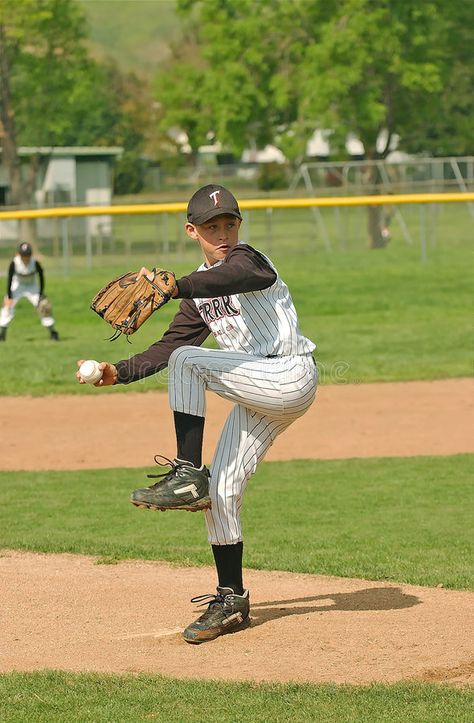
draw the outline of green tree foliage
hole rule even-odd
[[[178,7],[187,25],[185,39],[180,48],[175,48],[175,59],[164,72],[160,73],[156,86],[156,96],[163,108],[162,128],[179,127],[187,131],[193,150],[206,141],[206,134],[211,130],[221,142],[239,154],[249,143],[262,146],[274,139],[276,128],[293,122],[297,105],[297,96],[288,85],[283,89],[281,79],[297,61],[300,44],[292,22],[292,3],[270,0],[256,4],[253,0],[233,2],[226,0],[179,0]]]
[[[0,6],[0,118],[2,125],[3,158],[10,177],[12,203],[21,203],[29,200],[34,186],[36,159],[32,159],[28,181],[24,182],[21,171],[17,144],[30,140],[25,130],[28,124],[33,127],[45,146],[57,129],[59,104],[67,104],[67,92],[71,87],[71,69],[82,59],[80,51],[84,31],[81,17],[74,4],[65,0],[28,0],[18,3],[13,0],[4,0]],[[49,137],[43,137],[47,129]]]
[[[207,103],[211,117],[209,121],[219,140],[238,150],[255,142],[258,146],[275,139],[290,159],[298,161],[303,157],[307,141],[316,127],[333,129],[332,147],[343,148],[348,131],[355,133],[363,143],[368,159],[385,158],[395,132],[407,150],[464,151],[470,141],[469,121],[472,98],[474,3],[459,0],[353,0],[242,0],[179,0],[180,11],[194,29],[197,39],[196,62],[202,59],[206,65],[204,80],[195,94],[196,104],[189,97],[185,115],[180,111],[179,100],[173,107],[173,120],[187,131],[186,118]],[[375,246],[382,243],[378,209],[374,207],[370,235]],[[178,74],[174,79],[173,93],[176,100],[186,80]],[[161,99],[167,113],[171,96],[164,92]],[[375,174],[371,179],[376,191],[377,179]],[[382,130],[386,140],[381,147]]]
[[[14,111],[18,141],[23,145],[43,145],[92,144],[102,139],[104,125],[110,127],[116,120],[113,107],[105,90],[105,79],[102,71],[88,56],[84,44],[86,29],[83,16],[75,2],[68,0],[50,0],[19,2],[6,0],[4,11],[7,16],[4,26],[6,51],[10,57],[10,79],[12,104]]]
[[[22,174],[17,146],[46,147],[70,145],[121,145],[135,153],[142,142],[140,122],[131,119],[133,104],[133,83],[125,81],[111,64],[99,65],[89,57],[86,46],[87,28],[82,10],[75,0],[2,0],[0,7],[0,113],[3,155],[10,179],[10,201],[14,204],[31,203],[38,163],[38,156],[31,156],[28,175]]]
[[[208,94],[206,70],[190,63],[185,60],[180,60],[163,69],[158,75],[155,82],[155,91],[162,114],[160,126],[164,132],[168,132],[171,140],[173,130],[186,130],[190,147],[195,159],[198,147],[206,142],[206,134],[212,128],[213,118],[213,106],[211,98]]]
[[[473,151],[472,128],[474,113],[474,5],[472,1],[455,0],[445,8],[444,17],[445,24],[443,37],[441,41],[443,51],[442,87],[438,97],[428,110],[428,118],[426,122],[413,125],[411,130],[407,127],[402,138],[405,149],[414,152],[431,152],[435,155],[471,155]]]
[[[472,66],[473,53],[472,32],[474,21],[474,4],[459,2],[446,3],[442,0],[402,0],[340,0],[324,4],[327,17],[320,22],[317,42],[308,46],[304,63],[296,74],[302,93],[307,99],[307,110],[321,125],[334,129],[336,138],[351,129],[363,142],[367,159],[377,159],[386,157],[394,132],[400,136],[402,147],[408,150],[439,150],[448,146],[460,148],[467,137],[467,108],[472,102],[472,92],[467,87],[465,62]],[[382,233],[382,208],[371,206],[368,210],[369,234],[372,247],[384,246],[387,240]],[[372,167],[367,180],[373,183],[375,193],[379,181],[377,169]],[[440,120],[440,102],[451,112]],[[460,87],[453,83],[453,68],[460,81]],[[381,131],[385,131],[385,141],[380,147]],[[467,42],[466,32],[470,32],[471,42]],[[464,57],[460,60],[459,49]]]
[[[392,134],[396,132],[407,147],[417,135],[426,136],[438,111],[439,98],[446,90],[456,56],[454,41],[459,32],[464,33],[459,8],[466,5],[465,22],[470,12],[472,28],[474,4],[457,1],[446,3],[441,0],[402,0],[340,0],[325,3],[327,17],[320,23],[317,41],[307,48],[304,65],[299,70],[299,82],[302,93],[307,99],[308,112],[325,125],[341,132],[353,130],[364,143],[367,158],[384,157],[388,151]],[[376,146],[381,130],[387,130],[386,144],[381,148]],[[452,117],[453,132],[460,119]]]
[[[293,0],[267,0],[257,3],[251,0],[179,0],[179,8],[193,28],[198,41],[195,55],[206,63],[205,78],[201,86],[211,107],[216,136],[238,149],[255,139],[260,145],[279,136],[294,156],[302,155],[305,144],[317,124],[335,131],[334,141],[341,144],[349,131],[356,133],[364,144],[368,158],[384,157],[388,152],[392,135],[396,132],[408,148],[430,134],[439,139],[443,128],[449,134],[458,136],[456,145],[461,148],[466,140],[466,122],[473,95],[469,82],[473,67],[474,3],[457,0],[449,4],[441,0]],[[440,99],[444,107],[450,111],[449,125],[435,122]],[[176,86],[187,82],[179,73],[174,79],[173,93],[179,94]],[[385,147],[376,147],[381,130],[387,131]],[[172,107],[175,118],[179,117],[179,109]],[[203,98],[196,93],[197,103]]]

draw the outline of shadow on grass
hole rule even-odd
[[[255,627],[280,618],[295,615],[304,615],[329,611],[368,611],[393,610],[407,608],[420,604],[421,600],[416,596],[404,593],[397,587],[378,587],[365,589],[349,593],[338,593],[256,603],[251,605],[252,619],[252,626]],[[314,603],[309,605],[303,603]]]

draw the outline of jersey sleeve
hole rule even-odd
[[[165,368],[168,364],[169,357],[174,350],[184,345],[200,346],[210,334],[210,330],[201,317],[192,301],[182,300],[179,309],[169,327],[160,340],[151,345],[148,349],[125,360],[118,361],[115,365],[118,373],[117,383],[127,384],[149,376]]]
[[[277,279],[277,275],[264,256],[247,244],[239,244],[230,250],[223,263],[204,271],[196,271],[177,280],[178,292],[178,298],[210,298],[219,296],[250,292],[265,289],[273,285]]]
[[[12,260],[9,266],[7,280],[7,286],[6,290],[7,296],[8,298],[12,298],[12,294],[11,289],[14,272],[14,263]]]
[[[38,273],[39,279],[39,293],[41,297],[43,295],[44,287],[44,273],[43,268],[39,261],[36,260],[35,264],[36,266],[36,272]]]

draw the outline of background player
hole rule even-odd
[[[186,642],[198,643],[244,628],[249,624],[249,592],[244,587],[242,576],[243,537],[240,520],[240,512],[246,483],[278,435],[309,408],[315,397],[317,377],[316,366],[312,355],[315,345],[300,332],[295,309],[287,287],[268,258],[250,246],[238,241],[241,214],[235,197],[224,187],[211,184],[198,190],[188,203],[186,233],[200,244],[205,262],[194,272],[177,280],[177,297],[182,299],[177,313],[165,334],[147,350],[114,364],[102,362],[103,377],[95,386],[132,382],[169,367],[169,401],[174,413],[177,442],[177,454],[166,474],[149,476],[162,478],[155,485],[133,491],[131,501],[137,506],[155,509],[204,509],[210,542],[217,570],[218,582],[217,593],[193,598],[194,602],[208,603],[208,609],[183,632]],[[210,390],[235,403],[219,438],[210,473],[202,463],[201,456],[206,409],[205,390]],[[221,349],[201,349],[201,345],[211,332]],[[150,274],[149,269],[141,268],[140,274]]]
[[[0,314],[0,341],[5,341],[7,328],[13,319],[17,302],[24,297],[28,299],[33,306],[38,307],[39,303],[43,296],[45,282],[43,269],[40,263],[33,255],[31,245],[23,241],[19,246],[16,254],[9,266],[8,272],[6,296]],[[48,328],[51,340],[59,341],[59,336],[54,326],[55,322],[51,315],[40,315],[40,321],[43,327]]]

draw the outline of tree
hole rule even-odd
[[[61,111],[67,105],[77,72],[86,57],[81,42],[84,37],[83,19],[75,4],[67,0],[22,0],[21,4],[12,0],[5,0],[0,7],[0,114],[3,156],[10,180],[10,199],[12,204],[19,205],[30,202],[34,188],[35,177],[39,158],[35,155],[30,160],[28,177],[24,179],[18,152],[19,142],[31,142],[34,134],[36,144],[49,145],[59,133],[63,115]],[[34,129],[33,133],[28,133],[27,128]]]
[[[161,129],[169,134],[175,129],[185,130],[191,150],[192,159],[196,161],[198,147],[205,143],[207,134],[213,126],[212,106],[209,102],[209,97],[206,90],[207,84],[206,71],[186,61],[180,61],[173,63],[158,74],[155,81],[155,93],[162,112],[162,116],[159,122]]]
[[[8,173],[10,185],[9,201],[13,205],[30,205],[33,201],[39,158],[36,152],[30,157],[26,174],[17,150],[20,145],[50,147],[61,145],[116,145],[125,138],[131,146],[140,142],[139,133],[128,118],[124,105],[130,96],[121,93],[120,83],[113,83],[113,69],[106,65],[100,66],[89,58],[85,43],[87,29],[81,9],[74,0],[2,0],[0,7],[0,127],[4,163]]]
[[[104,70],[107,78],[106,83],[111,99],[111,104],[119,113],[116,123],[108,131],[109,139],[113,138],[115,144],[123,147],[124,153],[115,165],[114,180],[114,192],[120,195],[138,193],[143,190],[145,179],[145,167],[144,154],[148,153],[155,157],[159,146],[159,134],[156,130],[157,120],[150,85],[147,79],[137,76],[134,72],[122,73],[117,66],[115,61],[108,59],[105,65]]]
[[[259,145],[279,137],[284,151],[296,160],[303,155],[306,144],[316,126],[333,129],[332,143],[342,146],[349,131],[355,133],[364,144],[367,160],[385,159],[395,132],[405,148],[446,148],[449,134],[457,138],[452,147],[466,147],[469,137],[469,110],[472,106],[472,76],[474,3],[458,0],[448,3],[442,0],[273,0],[257,3],[252,0],[179,0],[180,10],[192,25],[199,42],[196,52],[206,63],[206,72],[194,106],[189,96],[189,114],[203,102],[201,89],[212,113],[212,126],[219,139],[230,144],[237,150],[254,141]],[[379,207],[369,207],[369,233],[373,247],[383,246]],[[376,193],[379,180],[373,172],[369,178]],[[450,118],[439,118],[439,100]],[[186,82],[176,74],[174,92]],[[179,109],[174,108],[175,117],[180,118]],[[377,144],[384,135],[383,148]],[[184,130],[186,118],[181,116]]]
[[[318,42],[308,47],[304,62],[298,73],[302,95],[307,97],[308,111],[326,127],[334,128],[338,132],[352,130],[364,144],[366,157],[370,160],[384,159],[388,153],[394,132],[401,136],[401,144],[409,145],[410,138],[426,138],[438,111],[439,98],[446,88],[455,55],[453,36],[461,30],[459,8],[461,2],[446,3],[439,0],[402,0],[340,0],[329,4],[331,12],[320,26]],[[384,246],[386,242],[381,232],[380,207],[369,207],[369,234],[372,247]],[[373,184],[376,193],[379,180],[377,170],[372,167],[368,178]],[[383,131],[386,135],[383,147],[378,146]]]
[[[280,0],[268,0],[257,4],[252,0],[202,0],[179,0],[178,6],[185,24],[185,34],[180,46],[175,48],[174,59],[165,72],[160,73],[156,86],[157,98],[163,106],[162,127],[178,126],[187,132],[193,150],[206,141],[206,135],[210,130],[224,144],[238,154],[248,145],[263,146],[273,140],[277,128],[294,120],[295,99],[289,89],[282,98],[279,74],[286,74],[297,45],[295,31],[288,33],[291,23],[291,5]]]
[[[437,156],[462,155],[471,155],[473,150],[472,133],[472,119],[474,115],[474,87],[472,81],[474,73],[474,45],[473,41],[474,11],[474,3],[457,0],[450,5],[445,18],[444,49],[445,59],[442,89],[437,99],[435,112],[430,112],[428,123],[413,124],[411,128],[406,128],[403,137],[403,147],[410,152],[431,152]]]

